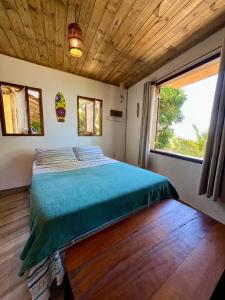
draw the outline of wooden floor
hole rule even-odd
[[[69,249],[66,254],[66,266],[72,291],[75,299],[109,300],[141,300],[149,299],[160,300],[209,300],[225,268],[225,226],[195,210],[174,200],[163,201],[112,227],[107,229]],[[221,299],[225,299],[225,295]]]
[[[214,288],[225,266],[225,226],[198,212],[188,207],[173,201],[166,201],[148,210],[143,211],[135,216],[96,235],[81,243],[67,252],[66,262],[73,291],[76,299],[84,298],[89,299],[149,299],[162,300],[189,299],[207,300]],[[17,274],[21,264],[19,255],[29,234],[28,222],[29,214],[29,201],[27,192],[23,192],[0,199],[0,300],[31,300],[25,278],[21,278]],[[53,289],[51,300],[64,299],[64,294],[62,288]],[[181,296],[180,291],[186,292]]]
[[[29,195],[27,191],[15,194],[0,199],[0,300],[30,300],[31,298],[28,290],[26,281],[24,277],[19,277],[18,273],[21,263],[19,256],[28,237],[29,233],[28,220],[29,222]],[[57,300],[64,299],[64,292],[62,287],[55,287],[52,292],[51,300]]]
[[[25,279],[18,276],[18,271],[21,265],[21,262],[19,258],[20,253],[28,237],[29,233],[28,223],[29,215],[29,209],[28,192],[23,192],[17,194],[8,196],[0,199],[0,269],[0,299],[8,300],[21,299],[25,300],[30,299]]]

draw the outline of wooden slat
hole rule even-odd
[[[172,2],[163,0],[153,6],[151,5],[152,14],[148,14],[146,19],[140,18],[145,22],[134,22],[130,35],[121,40],[124,41],[116,48],[121,52],[119,56],[114,58],[111,62],[114,66],[113,70],[108,63],[108,70],[101,79],[105,79],[110,75],[111,72],[119,72],[116,70],[120,69],[119,74],[122,74],[121,62],[126,61],[130,66],[131,60],[136,62],[142,52],[141,45],[148,45],[159,29],[163,28],[167,23],[173,16],[178,14],[183,6],[191,0],[184,0],[181,5],[177,0]],[[132,51],[138,51],[139,53],[138,55],[132,56]],[[192,4],[193,6],[196,4]]]
[[[12,56],[16,56],[16,52],[14,50],[13,46],[11,44],[9,39],[9,35],[0,27],[0,42],[1,51],[3,54],[7,54]],[[1,26],[1,20],[0,22],[0,26]],[[1,15],[0,17],[1,19]]]
[[[93,9],[87,30],[85,31],[84,42],[84,49],[82,58],[76,59],[76,65],[74,71],[76,74],[80,74],[82,69],[83,64],[86,58],[91,44],[95,35],[95,33],[107,8],[108,3],[110,0],[106,2],[100,0],[96,0]]]
[[[17,275],[21,265],[21,261],[19,257],[26,241],[29,235],[29,192],[21,192],[1,198],[0,199],[0,271],[1,269],[0,276],[0,299],[5,300],[12,300],[16,299],[21,300],[32,300],[28,290],[26,276],[21,277]],[[64,286],[57,287],[53,286],[51,290],[51,299],[58,300],[68,299],[64,295]]]
[[[49,54],[47,46],[46,38],[45,33],[45,26],[43,10],[42,4],[41,0],[28,0],[29,10],[31,15],[33,26],[35,33],[37,42],[37,46],[39,50],[40,58],[39,64],[40,63],[41,64],[48,65],[49,59]]]
[[[44,21],[45,33],[47,45],[48,57],[48,61],[51,67],[56,67],[56,36],[55,32],[56,28],[56,23],[55,19],[56,17],[56,13],[55,0],[51,0],[45,1],[46,0],[42,1],[42,2],[44,14]]]
[[[25,55],[22,50],[19,41],[18,42],[19,39],[16,34],[12,28],[10,20],[8,16],[7,11],[5,7],[1,1],[0,2],[0,25],[2,29],[3,33],[4,31],[3,35],[4,37],[4,32],[8,40],[8,44],[7,42],[3,43],[1,43],[1,47],[5,50],[4,53],[11,55],[12,49],[15,54],[15,56],[19,58],[23,58]]]
[[[152,27],[149,28],[147,35],[141,37],[141,39],[137,39],[134,41],[132,49],[129,54],[131,58],[127,64],[125,58],[126,57],[120,58],[124,61],[119,65],[127,71],[128,65],[133,65],[133,68],[137,66],[137,65],[142,68],[146,64],[145,53],[149,53],[147,54],[153,53],[159,49],[159,45],[162,41],[162,38],[166,36],[168,41],[173,35],[172,29],[180,23],[183,19],[194,11],[200,9],[200,11],[204,10],[207,6],[205,1],[201,0],[197,0],[193,1],[187,0],[188,1],[183,1],[182,6],[177,2],[166,10],[163,11],[162,20],[157,22],[157,18]],[[119,74],[116,74],[116,69],[113,70],[114,75],[112,74],[110,75],[114,78]],[[142,54],[140,57],[139,52],[141,48]],[[178,50],[176,54],[179,54]]]
[[[152,298],[153,300],[170,299],[181,299],[185,300],[192,299],[209,299],[209,295],[211,295],[215,288],[215,282],[217,283],[221,275],[224,270],[225,262],[224,250],[225,246],[224,235],[224,225],[218,223],[212,230],[197,246],[190,255]],[[194,271],[194,276],[188,276],[188,274],[193,274]],[[196,266],[194,270],[192,266]],[[200,263],[201,260],[204,263]],[[206,276],[207,274],[211,276]]]
[[[98,41],[95,45],[95,51],[92,46],[90,50],[89,55],[84,64],[85,73],[92,76],[96,76],[98,74],[99,70],[105,63],[111,53],[109,49],[113,47],[116,49],[116,45],[113,41],[113,37],[117,35],[119,30],[121,29],[126,32],[126,28],[125,19],[132,20],[134,15],[134,9],[131,14],[131,9],[135,8],[136,3],[139,2],[139,7],[145,8],[143,4],[141,7],[141,2],[147,3],[150,0],[137,1],[135,0],[133,1],[124,1],[120,4],[119,8],[109,26],[108,27],[104,26],[107,31],[105,34],[102,31],[98,38],[97,36]],[[133,17],[127,17],[129,13]]]
[[[63,69],[64,59],[64,47],[65,35],[65,31],[67,16],[67,0],[60,0],[62,1],[57,1],[55,2],[56,6],[56,19],[55,17],[56,25],[56,62],[57,68],[62,69]]]
[[[88,67],[100,44],[105,35],[108,34],[108,30],[120,6],[121,6],[122,0],[110,0],[105,10],[104,14],[98,27],[95,33],[93,40],[87,53],[86,58],[83,64],[83,66],[81,66],[81,71],[82,75],[86,76],[89,75],[88,68]]]
[[[31,52],[31,56],[29,58],[30,60],[35,61],[40,61],[40,56],[37,45],[37,42],[31,16],[30,14],[27,0],[15,0],[14,6],[17,11],[20,18],[20,22],[24,25],[22,29],[26,36],[27,47],[29,48]],[[14,20],[13,16],[12,19]]]
[[[24,58],[30,60],[32,60],[32,54],[27,40],[27,36],[25,31],[24,28],[24,20],[21,20],[21,19],[18,13],[18,9],[16,4],[14,0],[9,0],[3,3],[6,13],[11,23],[11,27],[12,29],[16,34],[16,35],[20,37],[19,40],[20,45],[22,50],[23,50]]]
[[[191,46],[196,40],[199,42],[199,38],[198,31],[200,31],[200,36],[202,36],[202,29],[199,28],[204,28],[211,22],[212,26],[209,26],[208,31],[213,28],[216,29],[216,24],[215,20],[216,18],[215,14],[222,14],[224,17],[225,9],[225,2],[222,0],[217,1],[216,5],[210,6],[209,3],[214,5],[215,1],[213,0],[202,1],[199,6],[194,9],[186,16],[183,13],[183,18],[181,18],[179,23],[172,24],[169,32],[167,34],[167,29],[169,24],[167,24],[165,34],[161,36],[161,40],[155,40],[155,44],[151,45],[153,46],[147,50],[142,59],[142,62],[138,62],[135,64],[133,66],[132,74],[134,77],[144,70],[144,75],[158,68],[162,63],[159,59],[164,56],[164,61],[175,57],[183,52]],[[151,60],[156,61],[156,66],[147,66],[145,62],[147,58]],[[219,24],[225,24],[225,21],[220,20]],[[198,22],[194,17],[198,14]],[[121,80],[125,80],[126,74]]]
[[[174,200],[166,200],[102,232],[78,244],[66,252],[66,265],[73,294],[75,299],[134,299],[176,300],[180,299],[189,300],[195,299],[202,300],[209,299],[225,267],[225,226],[201,213]],[[166,209],[167,204],[172,207]]]
[[[86,241],[80,242],[77,251],[79,251],[79,255],[73,256],[74,248],[68,249],[66,258],[67,264],[67,269],[70,273],[77,267],[85,263],[85,261],[89,260],[98,255],[101,251],[105,251],[114,245],[118,244],[119,242],[137,232],[147,225],[150,217],[153,223],[160,219],[168,218],[168,215],[173,216],[176,209],[178,213],[179,212],[176,201],[172,202],[163,201],[163,202],[154,206],[154,209],[149,210],[136,215],[135,218],[132,217],[110,228],[110,241],[108,238],[108,231],[104,230],[101,234],[101,240],[98,235],[94,235],[88,239],[88,244]],[[186,207],[188,211],[190,217],[190,213],[193,217],[197,215],[196,211],[193,211]],[[157,230],[160,235],[168,229]],[[175,224],[170,224],[170,231],[174,225]],[[90,244],[94,245],[90,248]],[[117,234],[119,230],[120,234]],[[82,248],[82,251],[78,250]],[[127,226],[129,223],[129,227]]]
[[[123,49],[128,52],[130,48],[131,49],[129,45],[138,32],[143,29],[146,29],[146,22],[149,22],[149,17],[154,15],[154,14],[159,8],[162,0],[158,0],[153,2],[151,1],[136,1],[118,30],[106,44],[104,50],[102,53],[102,63],[97,66],[95,71],[96,77],[101,69],[101,81],[105,77],[112,71],[110,66],[114,65],[114,69],[119,63],[118,61],[121,55],[123,55]]]
[[[28,237],[29,233],[28,219],[29,213],[29,207],[28,192],[23,192],[12,195],[0,199],[0,242],[1,246],[0,251],[0,279],[1,283],[0,290],[0,299],[21,299],[28,300],[31,298],[28,292],[27,285],[25,278],[18,276],[18,271],[21,265],[21,262],[19,258],[20,253]]]

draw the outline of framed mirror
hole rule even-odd
[[[85,97],[81,96],[77,96],[77,102],[78,124],[78,135],[81,136],[102,136],[102,100],[98,99]]]
[[[42,93],[41,89],[28,87],[15,84],[7,83],[0,82],[0,114],[1,118],[2,132],[3,136],[43,136],[44,134],[43,112],[42,107]]]

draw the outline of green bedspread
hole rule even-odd
[[[31,192],[31,201],[30,236],[21,255],[23,262],[20,275],[41,261],[48,256],[64,246],[72,239],[82,234],[100,226],[108,222],[130,214],[140,208],[145,207],[156,201],[168,198],[178,198],[176,191],[166,177],[120,162],[82,169],[62,172],[41,174],[33,176]]]

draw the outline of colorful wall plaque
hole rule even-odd
[[[60,122],[65,122],[66,108],[66,103],[65,98],[62,93],[63,92],[58,92],[55,98],[55,106],[57,121]]]

